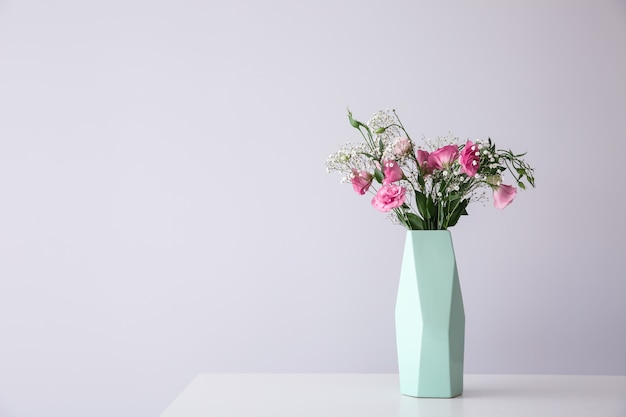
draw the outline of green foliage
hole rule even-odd
[[[417,207],[420,214],[424,219],[430,219],[433,213],[431,211],[428,202],[429,199],[422,193],[419,191],[415,191],[415,195]]]
[[[406,215],[411,230],[422,230],[426,229],[425,225],[424,220],[415,214],[413,213],[406,213]]]
[[[384,179],[384,175],[382,171],[380,169],[376,168],[374,170],[374,177],[379,184],[383,184],[382,183]]]

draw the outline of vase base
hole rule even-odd
[[[456,393],[451,395],[446,394],[442,395],[421,395],[404,393],[402,392],[401,394],[408,397],[417,398],[422,398],[443,399],[449,399],[457,397],[462,395],[462,392],[457,394]]]

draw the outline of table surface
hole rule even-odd
[[[413,398],[399,394],[398,374],[199,374],[161,415],[161,417],[241,417],[245,416],[298,417],[320,416],[327,417],[414,417],[418,416],[455,417],[626,417],[626,376],[516,375],[464,375],[464,394],[451,399]]]

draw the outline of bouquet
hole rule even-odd
[[[491,140],[468,140],[464,143],[452,135],[434,140],[424,139],[422,146],[417,146],[405,129],[395,111],[384,110],[375,113],[367,125],[354,119],[348,110],[348,117],[351,125],[360,132],[363,141],[355,144],[349,143],[341,147],[326,160],[327,172],[340,172],[343,176],[342,181],[351,183],[354,191],[361,195],[372,193],[371,205],[381,212],[388,213],[391,220],[411,230],[444,230],[455,225],[462,215],[466,215],[468,203],[475,201],[485,202],[488,198],[486,191],[491,190],[495,207],[502,210],[513,201],[518,188],[503,183],[503,176],[507,171],[512,175],[516,185],[522,189],[526,188],[525,182],[534,187],[533,169],[521,158],[526,154],[515,154],[509,150],[499,150]]]

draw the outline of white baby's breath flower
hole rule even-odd
[[[402,132],[400,128],[398,127],[399,123],[394,113],[388,109],[384,109],[373,114],[372,118],[368,121],[367,125],[372,133],[374,142],[377,146],[380,141],[383,145],[383,151],[381,154],[379,148],[371,150],[376,152],[377,156],[386,159],[392,158],[394,156],[393,147],[397,139],[401,136]]]

